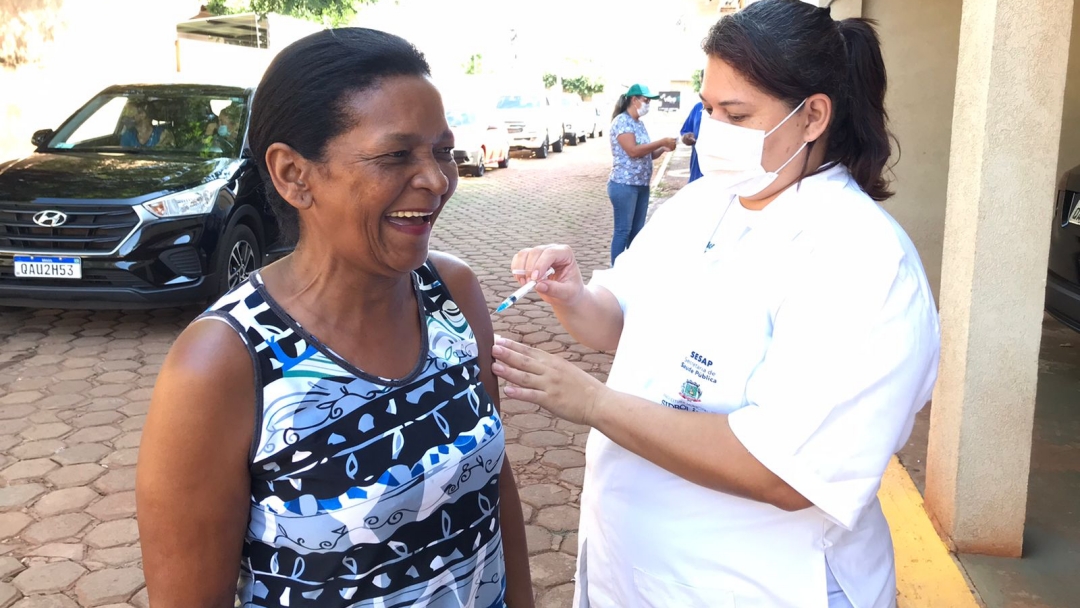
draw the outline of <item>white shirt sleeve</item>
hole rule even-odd
[[[663,252],[663,244],[669,233],[674,199],[655,209],[652,216],[635,238],[630,247],[619,256],[612,268],[594,270],[588,285],[604,288],[616,297],[624,313],[627,311],[636,289],[649,283],[647,279],[660,263]]]
[[[729,421],[734,434],[757,459],[844,528],[852,529],[862,509],[874,499],[888,461],[910,434],[915,414],[929,400],[937,369],[939,342],[937,314],[919,262],[899,247],[887,252],[874,246],[869,255],[851,255],[859,249],[827,247],[835,251],[811,254],[811,260],[800,268],[805,273],[775,312],[772,339],[765,358],[746,384],[747,406],[730,414]]]

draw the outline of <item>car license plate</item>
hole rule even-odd
[[[82,279],[81,258],[73,257],[31,256],[14,256],[14,273],[15,277],[51,279]]]

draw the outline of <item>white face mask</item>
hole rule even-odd
[[[706,117],[701,121],[700,130],[695,146],[701,171],[704,175],[724,179],[724,188],[732,188],[737,196],[747,198],[758,194],[773,184],[781,171],[799,156],[809,143],[804,143],[789,160],[774,171],[767,171],[762,165],[765,139],[782,126],[805,105],[805,100],[774,128],[768,132],[738,126]]]
[[[638,118],[645,116],[649,112],[650,106],[649,102],[645,101],[638,109]]]

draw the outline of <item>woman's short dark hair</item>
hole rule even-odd
[[[308,160],[322,161],[327,142],[355,126],[356,120],[348,110],[347,99],[350,95],[376,87],[385,78],[399,76],[430,76],[430,68],[423,54],[403,38],[377,30],[362,28],[340,28],[321,31],[302,38],[283,49],[268,67],[256,91],[252,104],[249,132],[249,144],[263,180],[265,190],[285,239],[295,241],[299,233],[299,219],[296,210],[280,197],[269,178],[265,158],[268,147],[278,142],[287,144]]]
[[[888,130],[885,103],[887,77],[874,22],[866,19],[833,20],[827,8],[817,8],[801,0],[759,0],[742,11],[723,17],[711,30],[703,45],[706,53],[723,61],[761,90],[783,101],[792,109],[813,94],[825,94],[833,101],[833,116],[829,131],[825,163],[845,165],[861,188],[876,201],[883,201],[892,196],[884,171],[891,154],[891,134]]]

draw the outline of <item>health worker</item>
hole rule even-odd
[[[916,249],[904,231],[878,204],[892,196],[884,173],[891,151],[885,111],[886,73],[873,23],[862,19],[833,20],[829,11],[798,0],[761,0],[715,24],[703,46],[708,58],[702,92],[704,112],[697,146],[703,177],[686,187],[661,207],[613,268],[596,272],[587,286],[570,247],[553,245],[522,250],[511,262],[523,281],[556,270],[536,288],[574,339],[596,350],[618,350],[606,386],[562,358],[497,338],[493,371],[507,382],[506,396],[537,404],[568,421],[591,426],[581,510],[576,608],[838,608],[895,607],[896,588],[890,531],[876,496],[885,468],[911,432],[915,415],[930,399],[938,365],[940,333],[936,306]]]

